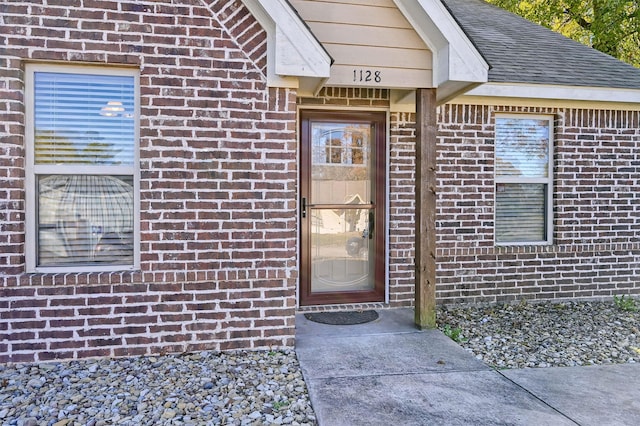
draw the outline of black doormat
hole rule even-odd
[[[352,325],[361,324],[376,320],[378,317],[378,313],[374,310],[369,310],[367,311],[346,311],[328,312],[308,313],[304,314],[305,318],[311,321],[325,324],[336,325]]]

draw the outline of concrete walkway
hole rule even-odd
[[[378,321],[354,326],[333,326],[310,322],[300,313],[297,317],[296,350],[320,426],[397,425],[640,425],[640,365],[633,364],[585,367],[530,369],[496,371],[486,366],[437,330],[419,331],[413,326],[413,313],[410,309],[380,310]]]

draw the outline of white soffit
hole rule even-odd
[[[591,87],[546,85],[507,83],[488,83],[475,88],[464,94],[465,97],[491,97],[529,99],[558,100],[569,101],[603,102],[637,104],[640,104],[640,90],[626,89]]]
[[[433,87],[437,88],[437,102],[442,103],[471,88],[488,81],[488,74],[489,66],[444,6],[439,0],[394,0],[395,4],[433,53]]]
[[[330,76],[330,68],[332,59],[311,33],[305,24],[285,0],[242,0],[245,5],[267,33],[267,75],[268,85],[274,87],[297,87],[301,86],[318,87]]]

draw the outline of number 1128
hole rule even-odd
[[[353,69],[353,82],[372,82],[380,83],[382,80],[381,71],[377,70],[373,70]]]

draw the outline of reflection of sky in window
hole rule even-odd
[[[133,165],[134,153],[134,77],[128,76],[86,75],[38,72],[35,76],[35,113],[36,157],[38,162],[126,165]],[[104,109],[109,104],[111,108]]]
[[[549,147],[550,133],[548,120],[512,118],[496,118],[496,172],[498,176],[544,177],[548,176]]]

